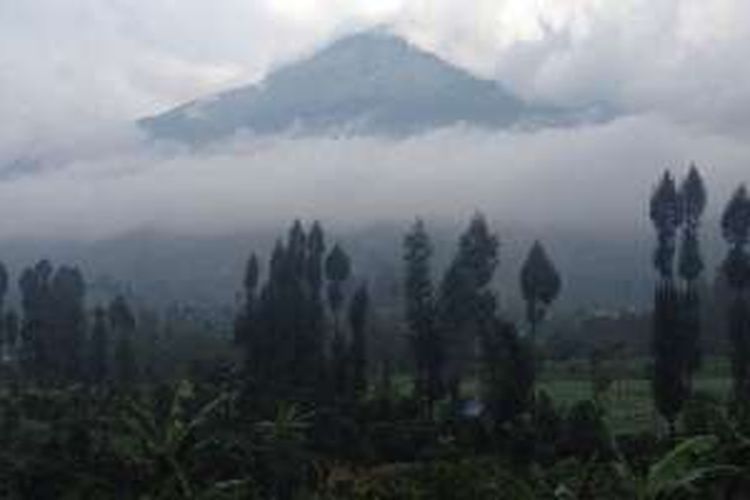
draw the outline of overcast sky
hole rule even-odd
[[[541,183],[560,193],[558,215],[566,220],[584,216],[607,199],[565,185],[565,179],[590,173],[611,180],[618,172],[633,190],[616,194],[605,203],[623,220],[627,203],[640,189],[647,194],[650,180],[665,166],[683,168],[690,159],[698,160],[723,189],[741,179],[750,160],[750,76],[750,2],[741,0],[280,0],[6,0],[0,2],[0,156],[5,161],[54,143],[67,154],[65,170],[0,183],[0,209],[12,202],[17,219],[0,223],[6,234],[61,231],[105,234],[144,225],[188,226],[196,220],[214,228],[218,220],[246,224],[246,213],[284,216],[305,210],[331,216],[342,208],[330,205],[330,192],[357,193],[352,187],[366,172],[342,174],[352,164],[381,166],[383,191],[360,193],[361,211],[386,217],[398,208],[405,212],[466,210],[492,205],[507,212],[525,197],[519,189]],[[172,158],[165,162],[133,150],[133,139],[123,123],[220,90],[261,79],[270,69],[309,54],[333,38],[383,24],[425,49],[481,75],[496,78],[529,99],[562,103],[605,101],[619,106],[632,116],[612,124],[570,131],[550,131],[521,135],[456,130],[388,145],[388,153],[382,153],[383,144],[372,140],[277,142],[259,152],[234,144],[229,155]],[[483,173],[509,186],[490,192],[478,186],[461,166],[471,162],[474,176]],[[408,202],[392,203],[393,187],[423,186],[430,184]],[[110,204],[81,231],[80,217],[105,198]],[[283,187],[296,193],[296,207],[279,207],[277,193]],[[442,162],[447,140],[467,156]],[[238,191],[237,179],[254,185],[254,199]],[[432,171],[414,167],[415,159],[432,159]],[[312,157],[320,160],[300,175],[300,167]],[[167,178],[174,183],[173,191],[164,192]],[[52,202],[29,203],[43,196]]]

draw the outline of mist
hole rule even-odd
[[[456,127],[399,140],[368,137],[238,137],[202,150],[175,149],[136,141],[25,175],[9,176],[0,185],[0,211],[14,216],[0,219],[0,231],[6,238],[39,237],[98,239],[134,231],[150,230],[189,235],[220,234],[281,225],[294,218],[319,219],[343,227],[409,220],[416,216],[453,221],[464,219],[475,211],[483,211],[492,219],[542,232],[548,227],[596,232],[637,234],[650,230],[645,210],[651,188],[666,168],[683,173],[692,161],[705,171],[715,215],[733,188],[744,179],[750,155],[750,146],[730,136],[710,134],[649,115],[624,117],[611,123],[570,128],[502,132]]]

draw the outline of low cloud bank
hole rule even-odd
[[[646,207],[650,189],[663,169],[670,168],[681,174],[693,160],[703,170],[711,190],[713,215],[721,208],[731,189],[742,180],[749,180],[750,145],[732,137],[712,134],[643,114],[601,125],[522,132],[496,132],[457,127],[399,141],[379,138],[238,138],[202,151],[171,151],[136,141],[127,133],[128,141],[120,141],[28,175],[6,177],[0,186],[0,234],[3,238],[40,237],[97,239],[143,229],[195,235],[228,233],[284,223],[293,217],[318,218],[343,226],[408,220],[416,215],[453,221],[480,209],[495,220],[542,230],[547,227],[608,232],[648,231]]]

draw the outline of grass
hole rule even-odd
[[[617,433],[632,433],[663,430],[663,424],[653,405],[650,382],[647,377],[650,360],[646,358],[634,358],[607,362],[606,369],[613,381],[603,400],[607,417],[612,429]],[[546,362],[539,381],[539,389],[546,391],[558,407],[569,408],[576,403],[584,400],[591,399],[593,395],[590,370],[587,359],[562,362]],[[695,375],[694,391],[708,394],[720,400],[725,400],[730,389],[731,383],[728,360],[720,357],[704,359],[700,372]],[[412,389],[412,381],[409,375],[400,375],[394,378],[394,385],[401,394],[409,394]],[[465,394],[477,394],[477,387],[475,379],[465,382],[463,390]]]
[[[624,433],[659,430],[663,424],[653,405],[650,382],[648,376],[650,359],[644,358],[608,361],[604,368],[613,381],[603,400],[609,422],[616,433]],[[591,398],[593,394],[590,373],[585,360],[576,360],[571,362],[545,364],[540,383],[540,388],[546,390],[555,403],[564,407],[569,407],[579,401]],[[694,382],[694,391],[708,394],[720,400],[725,400],[730,389],[731,383],[728,360],[719,356],[704,359],[701,369],[696,375]]]

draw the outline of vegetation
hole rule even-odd
[[[501,263],[501,242],[481,213],[471,218],[441,276],[433,260],[433,245],[424,222],[417,219],[403,239],[402,319],[387,321],[381,302],[341,243],[330,243],[321,225],[295,222],[264,263],[252,253],[244,274],[237,279],[243,291],[232,327],[201,333],[207,327],[187,313],[155,312],[133,306],[133,297],[115,296],[93,306],[87,302],[86,280],[80,269],[42,261],[20,273],[18,305],[7,299],[13,282],[7,269],[0,265],[0,497],[12,499],[106,498],[228,499],[232,498],[295,499],[589,499],[746,498],[750,490],[750,320],[750,256],[750,198],[741,187],[725,209],[721,231],[730,248],[721,270],[730,292],[725,306],[731,355],[709,356],[701,350],[701,335],[710,326],[699,237],[708,194],[694,166],[680,187],[667,172],[654,192],[649,210],[658,241],[653,263],[656,274],[650,359],[629,357],[622,346],[592,349],[587,357],[562,360],[550,355],[555,336],[546,322],[565,283],[543,243],[535,242],[521,268],[518,294],[526,304],[525,321],[518,325],[502,306],[495,276]]]

